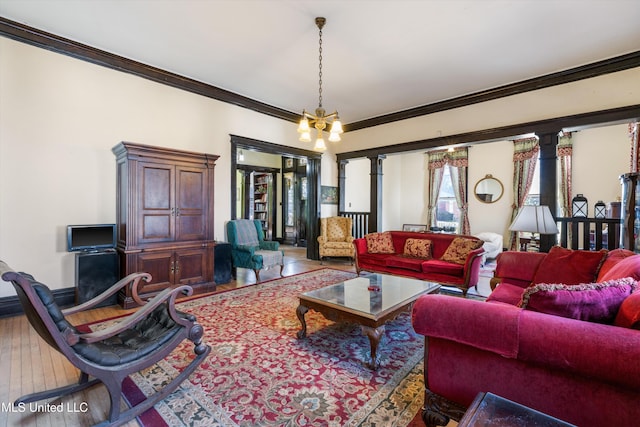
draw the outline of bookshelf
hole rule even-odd
[[[271,173],[266,173],[254,172],[253,176],[254,180],[253,191],[253,218],[261,221],[263,230],[266,238],[269,239],[271,230],[270,211],[270,196],[272,185]]]

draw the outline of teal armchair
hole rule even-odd
[[[251,269],[255,272],[256,282],[260,282],[260,270],[267,269],[277,266],[280,266],[280,276],[282,276],[284,255],[283,251],[279,249],[279,242],[275,241],[265,241],[261,222],[258,220],[238,219],[240,220],[232,220],[227,223],[227,236],[228,240],[231,245],[232,265],[233,276],[236,277],[236,268],[243,268]]]

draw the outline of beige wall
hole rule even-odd
[[[508,140],[470,146],[469,153],[468,184],[469,220],[472,234],[488,231],[502,234],[506,245],[508,241],[508,227],[510,222],[513,199],[513,143]],[[621,193],[619,176],[628,171],[630,142],[626,123],[589,129],[573,133],[573,194],[583,193],[588,200],[589,216],[593,216],[593,206],[599,199],[606,203],[617,200]],[[406,223],[427,224],[427,205],[428,177],[426,155],[420,152],[388,156],[383,163],[383,230],[399,229]],[[357,191],[369,183],[369,159],[358,159],[349,163],[348,168],[358,163],[357,173],[347,173],[347,203],[350,195],[359,201],[358,210],[369,211],[369,192]],[[504,196],[493,204],[481,203],[472,193],[475,183],[490,173],[504,184]]]
[[[67,224],[106,223],[115,222],[115,159],[110,149],[122,140],[221,155],[216,167],[215,234],[217,239],[224,239],[224,224],[230,217],[230,133],[278,144],[300,147],[294,124],[160,84],[0,37],[0,226],[0,258],[15,268],[30,272],[54,289],[73,286],[74,255],[65,251],[65,228]],[[322,158],[322,185],[338,185],[334,150],[348,151],[494,127],[503,125],[640,103],[639,86],[640,68],[553,88],[345,134],[342,143],[332,144]],[[407,212],[411,221],[426,217],[423,203],[415,195],[425,193],[423,155],[389,156],[383,198],[390,211],[384,222],[386,228],[394,228],[406,221]],[[348,186],[347,202],[352,202],[351,210],[368,210],[369,164],[353,161],[348,165],[347,176],[364,174],[364,182],[353,188]],[[336,213],[336,206],[321,206],[323,216]],[[14,295],[10,286],[1,286],[0,297]],[[601,196],[584,191],[591,200]],[[495,154],[484,153],[493,162]],[[482,217],[495,217],[491,211]]]
[[[0,258],[16,269],[30,272],[53,288],[74,286],[74,255],[66,252],[65,230],[67,224],[115,223],[115,158],[110,149],[122,140],[152,145],[216,154],[221,156],[216,164],[215,238],[224,240],[224,224],[230,217],[230,133],[284,145],[299,146],[295,124],[276,119],[160,84],[0,37],[0,204]],[[0,296],[16,295],[10,286],[0,286]]]

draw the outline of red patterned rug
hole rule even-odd
[[[368,340],[356,325],[333,323],[312,310],[307,315],[307,338],[298,341],[295,334],[301,327],[296,315],[298,294],[354,277],[353,273],[328,269],[323,269],[180,303],[179,309],[196,314],[205,331],[205,340],[212,348],[210,356],[182,387],[139,419],[143,426],[297,426],[408,426],[423,405],[423,339],[413,331],[408,313],[387,324],[385,335],[378,350],[380,366],[376,372],[364,366],[370,355]],[[128,398],[135,401],[159,387],[187,365],[193,354],[189,344],[185,344],[153,368],[132,376],[126,385]]]

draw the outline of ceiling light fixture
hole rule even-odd
[[[337,111],[327,115],[322,105],[322,29],[327,21],[324,17],[317,17],[315,20],[316,25],[319,29],[319,99],[318,108],[315,109],[315,115],[309,113],[304,110],[299,124],[298,131],[300,135],[299,140],[303,142],[311,142],[310,126],[314,126],[317,131],[317,136],[314,150],[321,151],[326,150],[323,133],[328,123],[331,123],[329,141],[336,142],[341,140],[340,135],[343,131],[342,126]]]

